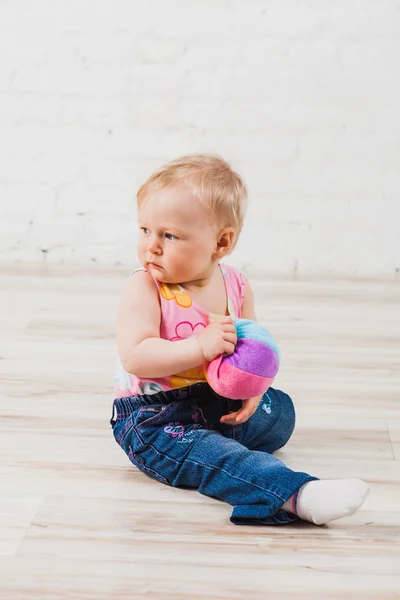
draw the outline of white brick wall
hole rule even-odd
[[[142,180],[161,162],[190,151],[214,151],[226,157],[245,176],[250,192],[250,207],[243,237],[230,262],[259,271],[332,272],[400,276],[400,3],[396,0],[201,0],[37,0],[3,0],[0,6],[0,261],[56,261],[135,265],[135,193]]]

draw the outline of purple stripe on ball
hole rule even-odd
[[[272,348],[257,340],[241,338],[237,340],[235,351],[232,355],[224,357],[225,362],[241,370],[263,377],[274,377],[278,371],[279,367],[279,360],[277,355]]]

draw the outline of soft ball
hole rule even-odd
[[[234,319],[237,335],[237,342],[234,353],[228,356],[224,354],[217,357],[207,365],[205,371],[207,380],[210,385],[219,395],[232,399],[245,399],[265,393],[272,383],[279,368],[280,357],[279,350],[275,341],[271,335],[264,327],[253,321],[246,319]]]

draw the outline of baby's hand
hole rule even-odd
[[[229,317],[225,317],[220,320],[209,324],[198,337],[205,359],[209,362],[219,355],[224,353],[228,355],[233,354],[237,340],[236,329],[232,319]]]
[[[220,422],[231,425],[237,425],[246,422],[256,411],[263,396],[262,394],[255,397],[248,399],[242,401],[242,406],[240,410],[236,412],[232,412],[225,415],[221,417]]]

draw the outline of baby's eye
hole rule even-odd
[[[146,234],[149,233],[149,229],[145,227],[141,227],[140,229]]]
[[[165,233],[165,237],[170,240],[172,241],[178,239],[177,237],[172,234],[168,233]]]

